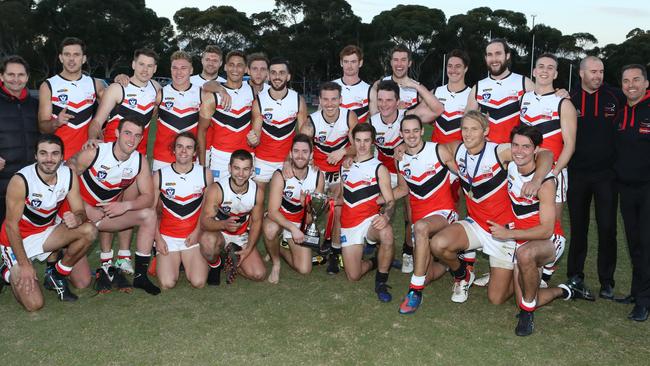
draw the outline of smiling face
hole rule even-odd
[[[446,70],[449,82],[453,84],[461,82],[464,82],[465,77],[467,70],[468,72],[468,67],[464,63],[462,59],[458,57],[450,57],[447,63]]]
[[[632,68],[624,71],[622,75],[622,89],[630,105],[636,104],[645,94],[649,84],[648,80],[644,76],[641,70],[637,68]]]
[[[205,52],[202,56],[201,60],[203,73],[207,75],[212,78],[215,78],[222,63],[221,57],[218,53]]]
[[[580,74],[582,88],[587,91],[592,92],[598,89],[602,85],[604,77],[604,66],[601,60],[593,59],[586,59],[584,63],[579,71],[579,76]]]
[[[245,185],[248,180],[251,176],[252,172],[253,164],[252,160],[246,159],[233,159],[228,167],[230,175],[232,180],[237,186],[241,186]]]
[[[276,91],[280,91],[286,88],[291,76],[286,65],[284,64],[275,64],[270,67],[270,73],[271,87]]]
[[[126,155],[129,155],[134,152],[143,137],[143,127],[140,125],[129,121],[125,121],[120,128],[116,130],[117,139],[116,144],[116,148],[120,150],[120,152]]]
[[[392,116],[397,112],[399,103],[399,99],[392,90],[379,90],[377,94],[377,105],[380,115],[384,118],[388,118]]]
[[[54,175],[63,161],[63,152],[58,144],[53,143],[46,141],[38,144],[36,154],[35,156],[37,168],[40,173],[44,175]]]
[[[485,58],[486,65],[489,71],[492,76],[499,76],[505,73],[508,69],[508,62],[510,58],[510,53],[506,53],[503,43],[496,42],[492,43],[486,47]]]
[[[535,78],[535,83],[540,86],[552,86],[554,81],[557,77],[557,63],[554,59],[547,57],[542,57],[537,60],[535,67],[533,71],[533,75]]]
[[[408,72],[408,68],[411,66],[411,62],[409,56],[407,52],[399,51],[394,51],[391,57],[390,63],[392,70],[393,77],[399,79],[406,77]]]
[[[235,83],[240,83],[242,80],[246,72],[246,62],[244,58],[240,56],[234,55],[228,59],[224,68],[226,72],[228,80]]]
[[[141,54],[132,62],[132,67],[134,71],[134,75],[137,80],[142,84],[146,84],[152,78],[156,71],[157,67],[156,60],[152,57]]]
[[[175,86],[185,86],[189,84],[190,75],[192,74],[193,70],[191,63],[185,59],[177,59],[172,61],[171,67],[171,71],[172,81]]]
[[[534,157],[536,152],[537,154],[538,149],[529,137],[523,135],[515,134],[513,137],[511,144],[511,150],[513,161],[519,169],[527,170],[526,168],[533,166],[534,168]]]
[[[407,147],[411,149],[415,149],[419,148],[423,144],[422,137],[424,133],[424,130],[418,120],[411,118],[407,118],[402,121],[401,126],[401,135]]]
[[[20,94],[24,89],[29,78],[26,70],[24,65],[17,63],[7,63],[4,72],[0,75],[0,79],[3,83],[6,89],[11,93],[16,96]]]
[[[469,151],[475,150],[481,148],[483,143],[484,143],[490,129],[484,129],[480,121],[473,118],[464,117],[461,122],[461,133],[464,145]]]
[[[297,142],[293,144],[290,154],[293,166],[297,169],[305,169],[308,165],[311,158],[312,151],[310,145],[305,142]]]
[[[196,151],[196,145],[194,140],[188,137],[182,136],[176,138],[173,152],[175,157],[175,161],[180,164],[186,165],[187,164],[191,164],[194,160],[195,155]]]
[[[339,112],[339,108],[341,100],[340,94],[338,90],[321,90],[319,98],[319,102],[322,109],[324,115],[327,117],[333,118],[337,116]]]

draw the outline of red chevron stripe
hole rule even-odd
[[[444,111],[443,114],[444,117],[448,117],[451,118],[460,115],[462,116],[464,112],[465,111],[460,111],[450,112]]]
[[[253,106],[247,105],[238,110],[231,109],[227,112],[231,114],[239,115],[243,113],[252,109],[252,107]],[[216,110],[222,110],[223,112],[223,106],[219,104],[218,106],[217,104]]]
[[[352,102],[347,104],[341,103],[340,106],[344,108],[349,109],[352,107],[363,107],[363,106],[368,104],[368,99],[365,99],[361,102]]]
[[[66,106],[73,108],[79,108],[85,106],[86,104],[90,104],[94,103],[95,100],[84,99],[84,100],[78,103],[74,103],[74,102],[68,100],[66,103]],[[50,99],[54,102],[59,102],[59,98],[57,97],[53,97]]]
[[[550,116],[546,115],[539,115],[535,117],[531,117],[527,114],[522,117],[525,119],[525,120],[531,123],[541,119],[543,118],[547,118]],[[559,113],[557,112],[553,112],[551,116],[551,120],[553,119],[552,117],[560,118],[559,117]]]
[[[345,182],[345,185],[351,188],[355,188],[362,185],[370,185],[376,182],[376,178],[372,178],[370,181],[366,181],[364,180],[354,183],[352,183],[348,181]]]

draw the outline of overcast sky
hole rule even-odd
[[[535,24],[542,23],[560,30],[565,34],[580,32],[592,33],[598,40],[600,46],[610,43],[622,43],[629,31],[637,27],[645,30],[650,29],[650,12],[647,1],[634,0],[616,1],[590,0],[592,1],[574,0],[517,1],[507,0],[477,1],[423,0],[418,1],[394,0],[348,0],[354,13],[362,18],[363,23],[370,23],[373,17],[382,11],[391,9],[398,4],[415,4],[441,9],[448,18],[453,15],[464,13],[471,9],[482,6],[486,6],[492,9],[505,9],[523,12],[529,19],[529,26],[533,25],[531,15],[536,15]],[[146,0],[146,4],[160,16],[168,17],[173,22],[173,14],[182,7],[197,7],[202,10],[214,5],[229,5],[249,15],[262,11],[273,10],[275,1],[271,0],[192,0],[166,1]]]

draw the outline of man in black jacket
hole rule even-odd
[[[0,63],[0,223],[5,219],[5,196],[7,185],[10,179],[18,170],[34,161],[34,149],[39,133],[37,117],[38,101],[30,96],[26,86],[29,76],[29,66],[22,57],[14,55],[5,57]]]
[[[584,283],[584,265],[587,254],[587,239],[589,226],[591,201],[595,200],[595,214],[598,237],[598,254],[597,265],[600,288],[599,297],[612,300],[614,293],[614,273],[616,265],[617,244],[616,237],[616,218],[617,196],[615,176],[613,167],[615,156],[614,142],[615,136],[614,118],[621,106],[622,95],[620,90],[603,84],[604,68],[601,60],[593,56],[588,56],[580,62],[581,85],[571,93],[571,99],[577,110],[578,117],[575,152],[568,166],[568,205],[570,217],[570,243],[567,262],[567,275],[574,288],[579,288],[581,297],[591,301],[595,299]]]

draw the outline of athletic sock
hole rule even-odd
[[[208,262],[209,267],[214,268],[218,268],[221,264],[221,258],[220,256],[216,256],[216,260],[213,262]]]
[[[426,277],[426,275],[424,276],[420,276],[412,275],[409,287],[409,290],[413,290],[419,292],[423,290]]]
[[[406,241],[403,243],[402,250],[402,254],[413,255],[413,247],[408,245]]]
[[[460,261],[460,265],[458,269],[456,270],[450,270],[450,271],[456,280],[458,281],[462,280],[466,278],[467,272],[466,267],[467,265],[465,261]]]
[[[160,288],[154,285],[150,280],[147,275],[147,271],[151,254],[143,254],[136,251],[135,256],[135,274],[133,284],[134,287],[143,289],[148,293],[153,295],[157,295],[161,292]]]
[[[386,283],[388,279],[389,273],[383,273],[378,270],[377,269],[375,277],[375,281],[376,285],[380,283]]]
[[[72,267],[64,265],[62,262],[62,260],[59,260],[59,261],[55,263],[55,269],[57,273],[64,277],[69,275],[72,270]]]
[[[526,302],[523,297],[520,300],[519,305],[520,309],[521,309],[528,312],[534,312],[536,308],[536,299],[532,299],[534,300],[531,302]]]
[[[127,249],[128,250],[119,250],[118,253],[118,259],[126,259],[131,260],[131,251]]]
[[[102,266],[107,265],[107,266],[111,266],[114,253],[113,250],[111,250],[107,252],[101,252],[100,255],[100,261]]]

